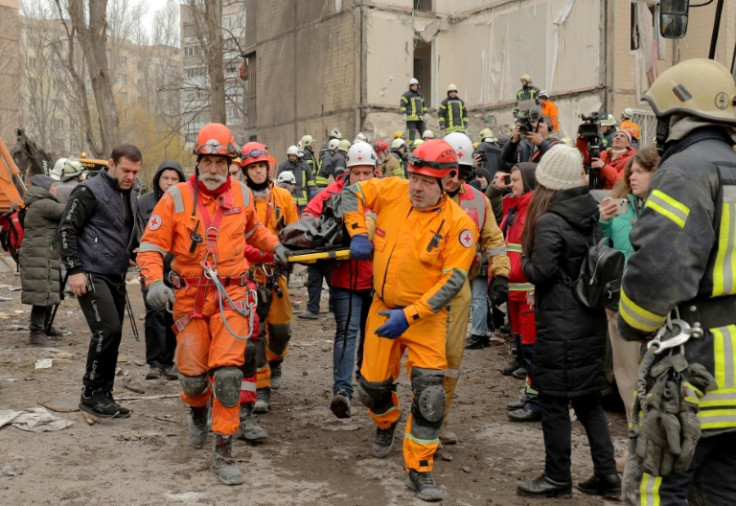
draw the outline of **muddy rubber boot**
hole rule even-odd
[[[217,476],[222,483],[226,485],[239,485],[244,482],[244,478],[243,474],[239,468],[235,466],[234,460],[232,456],[232,436],[226,436],[215,434],[215,439],[213,449],[213,463],[211,469]]]
[[[208,409],[206,405],[201,407],[190,407],[189,436],[191,446],[198,449],[202,448],[206,442],[208,434],[207,420],[208,414]]]
[[[263,388],[257,388],[257,399],[254,405],[253,409],[253,413],[261,414],[269,412],[270,402],[270,387],[265,387]]]
[[[443,492],[441,488],[435,481],[431,472],[419,472],[411,468],[407,480],[407,486],[418,493],[418,497],[423,500],[431,502],[443,500]]]
[[[257,423],[252,415],[253,403],[246,403],[240,405],[240,428],[236,436],[250,442],[259,442],[266,439],[268,435],[267,431]]]
[[[269,361],[269,367],[271,372],[270,381],[270,388],[277,390],[280,388],[281,384],[282,374],[281,367],[282,361],[281,360],[277,361]]]

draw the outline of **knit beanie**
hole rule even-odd
[[[583,162],[582,157],[578,149],[562,144],[556,144],[544,154],[536,170],[536,178],[538,183],[548,189],[553,190],[565,190],[583,185],[582,177],[583,173]]]
[[[523,186],[523,193],[527,193],[534,190],[537,182],[535,173],[537,168],[537,164],[532,162],[521,162],[516,165],[511,169],[518,168],[520,172],[522,178]]]

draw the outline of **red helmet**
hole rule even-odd
[[[449,174],[452,170],[458,171],[458,161],[456,153],[452,146],[444,140],[438,139],[429,139],[417,147],[409,159],[408,172],[438,178],[442,178]]]
[[[249,142],[242,147],[241,156],[241,161],[240,166],[243,168],[255,163],[262,162],[269,164],[270,160],[270,156],[265,145],[257,142]]]
[[[379,140],[374,143],[373,147],[376,154],[379,154],[388,150],[389,148],[388,144],[384,141],[383,140]]]
[[[210,123],[201,128],[197,136],[197,140],[192,153],[199,156],[210,155],[215,155],[233,158],[239,156],[239,151],[229,128],[222,124],[216,123]]]

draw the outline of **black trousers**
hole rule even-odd
[[[408,132],[407,135],[407,139],[410,141],[418,138],[421,139],[422,135],[425,130],[425,125],[424,121],[406,121],[406,127]]]
[[[87,293],[78,298],[80,306],[92,333],[86,364],[86,370],[82,383],[87,387],[94,390],[112,391],[115,377],[115,371],[122,334],[122,324],[124,316],[126,288],[124,276],[105,276],[88,273]]]
[[[546,457],[545,462],[545,475],[552,480],[562,482],[571,481],[571,423],[568,406],[571,401],[576,415],[585,428],[587,435],[594,467],[594,474],[599,475],[616,474],[616,467],[614,457],[614,451],[606,419],[600,403],[600,393],[595,393],[571,398],[548,395],[540,392],[538,397],[542,410],[542,424]]]
[[[146,310],[145,323],[146,361],[150,367],[161,369],[173,367],[176,348],[176,335],[172,329],[173,323],[173,317],[166,307],[160,308],[151,307],[146,301],[148,291],[143,280],[141,280],[141,288]]]
[[[42,306],[33,305],[31,311],[30,317],[29,328],[32,331],[44,330],[45,328],[46,322],[50,317],[52,311],[52,307]]]
[[[307,286],[308,298],[307,310],[312,313],[319,314],[320,306],[320,302],[323,283],[323,279],[327,278],[329,284],[331,269],[331,264],[328,262],[319,261],[313,264],[309,264],[307,268],[308,272]],[[334,305],[330,289],[329,308],[334,314]]]

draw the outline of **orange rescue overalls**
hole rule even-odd
[[[462,209],[448,198],[443,197],[438,205],[422,211],[413,208],[408,195],[409,181],[397,177],[364,181],[349,187],[343,193],[344,222],[350,234],[367,234],[364,208],[370,208],[377,216],[374,236],[373,277],[374,295],[367,321],[363,360],[359,387],[373,400],[370,414],[379,429],[387,429],[401,417],[394,383],[398,376],[402,354],[408,348],[407,369],[412,382],[413,408],[407,422],[403,447],[406,468],[424,472],[431,471],[444,409],[427,414],[421,409],[420,398],[431,390],[435,399],[444,397],[442,382],[446,366],[447,305],[463,286],[475,254],[475,247],[478,236],[476,225]],[[374,331],[388,319],[378,311],[402,308],[410,327],[397,339],[379,338]]]
[[[231,181],[230,188],[218,195],[212,195],[197,188],[198,202],[194,203],[194,178],[188,182],[174,185],[160,200],[153,211],[140,244],[137,260],[147,286],[163,278],[163,257],[169,252],[175,255],[171,265],[174,274],[170,279],[176,288],[173,315],[177,337],[177,367],[182,375],[191,378],[212,374],[220,368],[239,368],[244,362],[245,341],[232,335],[246,336],[249,332],[249,311],[247,299],[247,278],[248,262],[244,256],[246,241],[266,251],[272,251],[279,241],[258,219],[250,190],[242,183]],[[229,407],[220,402],[216,395],[212,404],[212,432],[224,435],[234,434],[239,426],[239,403]],[[223,295],[224,303],[219,302],[218,291],[211,281],[204,277],[203,260],[216,267],[219,279],[229,297],[240,311],[236,311]],[[213,388],[208,385],[199,395],[191,395],[182,390],[181,399],[191,407],[204,407],[213,395]]]

